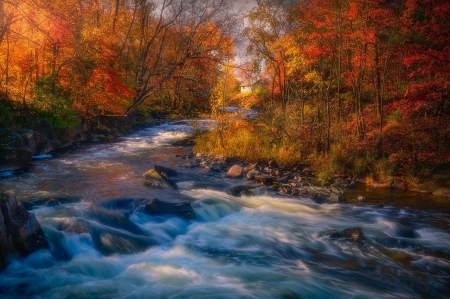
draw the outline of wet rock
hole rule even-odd
[[[336,188],[331,188],[330,200],[337,202],[342,202],[343,200],[343,190]]]
[[[178,189],[177,185],[166,173],[162,171],[158,171],[157,169],[153,168],[152,168],[143,175],[146,180],[146,184],[151,186],[164,187],[170,187],[174,189]]]
[[[268,164],[269,168],[274,168],[272,169],[277,168],[279,167],[277,162],[275,162],[277,161],[273,159],[269,161]]]
[[[394,238],[392,237],[383,237],[379,238],[375,238],[375,241],[384,247],[388,248],[405,249],[411,251],[420,252],[425,250],[425,248],[421,245],[411,242]]]
[[[350,239],[355,241],[360,242],[364,241],[366,239],[361,227],[355,227],[353,228],[345,229],[341,231],[329,234],[329,238],[334,239]]]
[[[337,177],[336,179],[335,177],[334,184],[338,186],[342,186],[344,185],[344,181],[342,177]]]
[[[150,204],[146,205],[143,211],[148,214],[153,215],[165,215],[169,214],[181,217],[188,219],[195,219],[196,217],[195,212],[192,207],[190,202],[173,202],[163,201],[158,199],[154,199]]]
[[[279,189],[279,193],[284,194],[290,195],[292,194],[292,190],[290,186],[281,186]]]
[[[43,232],[34,214],[28,212],[16,198],[14,192],[9,191],[1,194],[0,195],[0,268],[4,268],[8,262],[17,257],[25,256],[40,249],[49,248]]]
[[[194,168],[199,167],[199,164],[195,162],[191,162],[183,164],[184,167],[189,168]]]
[[[43,135],[49,140],[52,142],[54,148],[61,148],[63,147],[56,134],[54,129],[50,123],[46,120],[45,119],[41,119],[35,123],[31,126],[31,129]]]
[[[226,193],[236,197],[238,197],[242,195],[248,195],[252,194],[252,190],[258,187],[259,186],[251,185],[237,185],[239,186],[235,186],[227,190]]]
[[[267,195],[269,192],[268,188],[264,186],[260,187],[255,188],[244,194],[241,195],[252,196],[260,196]]]
[[[174,141],[172,144],[172,146],[177,146],[186,147],[193,146],[195,145],[195,141],[193,137],[187,137],[182,139]]]
[[[250,171],[254,170],[256,171],[260,171],[265,167],[263,162],[261,161],[257,161],[259,162],[248,165],[245,169],[245,171]]]
[[[399,224],[398,223],[395,227],[394,231],[396,236],[404,238],[418,238],[419,236],[419,234],[413,229],[409,227]]]
[[[309,196],[310,199],[314,202],[318,204],[322,204],[324,203],[326,199],[323,195],[316,193],[310,193]]]
[[[363,202],[365,202],[367,199],[366,198],[362,196],[358,196],[357,200]]]
[[[272,184],[267,187],[268,189],[274,191],[278,191],[280,186],[279,185],[275,183],[276,184]]]
[[[166,167],[158,165],[155,164],[154,169],[159,173],[163,172],[169,176],[177,176],[178,174],[178,172],[176,170]]]
[[[289,181],[289,176],[283,176],[285,177],[281,177],[279,180],[279,182],[283,183],[284,184],[288,183]]]
[[[227,176],[233,178],[237,178],[242,177],[244,169],[242,166],[235,164],[237,165],[233,165],[229,170],[228,169]]]
[[[352,189],[358,188],[357,187],[357,185],[355,180],[353,178],[347,185],[346,187]]]
[[[216,172],[220,172],[226,168],[226,164],[223,162],[213,162],[212,164],[208,166],[211,171]]]
[[[255,180],[255,176],[260,174],[259,171],[255,170],[251,170],[247,172],[246,177],[249,180]]]
[[[261,183],[267,186],[273,183],[274,182],[274,178],[273,176],[263,175],[255,175],[254,179],[255,177],[256,182]]]
[[[34,197],[31,198],[27,201],[22,203],[27,210],[31,210],[32,209],[40,206],[51,207],[57,206],[65,204],[74,203],[80,202],[80,198],[75,196],[70,196],[54,195],[56,196]]]
[[[32,162],[32,158],[33,154],[30,150],[22,148],[13,148],[0,146],[0,171],[8,171],[27,170]]]

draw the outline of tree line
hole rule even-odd
[[[88,118],[98,115],[125,114],[146,105],[157,105],[166,110],[186,110],[209,106],[209,97],[221,64],[234,57],[234,45],[240,34],[238,15],[226,0],[160,0],[1,0],[0,4],[0,95],[2,99],[22,108],[31,109],[55,117],[66,118],[72,115]]]

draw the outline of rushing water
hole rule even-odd
[[[225,178],[223,173],[213,173],[203,169],[192,169],[181,167],[187,161],[175,156],[188,154],[190,149],[170,146],[174,140],[187,136],[193,130],[189,122],[179,122],[144,129],[111,144],[89,144],[52,158],[36,160],[30,171],[17,175],[3,174],[0,181],[0,191],[13,189],[22,202],[37,196],[77,198],[81,201],[52,207],[41,207],[33,210],[42,226],[51,245],[49,250],[42,250],[10,264],[0,275],[0,298],[34,297],[41,298],[422,298],[445,298],[450,295],[450,243],[448,202],[434,202],[434,210],[401,205],[402,194],[397,194],[395,204],[389,204],[393,196],[386,198],[387,205],[383,207],[371,202],[363,205],[345,204],[316,204],[305,198],[279,198],[268,195],[249,197],[233,197],[223,192],[229,187],[245,181]],[[180,173],[176,178],[182,193],[196,199],[192,204],[197,216],[196,220],[162,216],[155,217],[139,213],[127,215],[102,208],[102,201],[115,198],[172,197],[175,193],[162,193],[145,185],[142,174],[156,163],[177,169]],[[327,232],[361,226],[367,238],[364,243],[330,239]],[[424,246],[416,250],[412,243]],[[410,197],[406,203],[415,202]]]

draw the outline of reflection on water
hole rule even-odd
[[[305,198],[277,198],[268,195],[236,198],[226,194],[224,190],[238,181],[225,178],[219,173],[210,173],[205,170],[182,168],[183,161],[175,156],[187,154],[191,149],[171,146],[172,141],[186,136],[193,131],[189,123],[168,124],[139,131],[113,144],[92,144],[47,160],[37,160],[31,171],[16,176],[4,174],[0,179],[0,190],[13,189],[23,201],[38,196],[78,196],[82,201],[53,207],[44,207],[34,210],[51,244],[50,250],[42,250],[11,264],[0,275],[0,292],[3,298],[29,297],[52,298],[199,298],[445,298],[449,295],[450,265],[449,203],[427,196],[417,199],[415,194],[384,190],[367,190],[362,186],[346,194],[349,200],[361,194],[369,199],[367,203],[318,205]],[[138,212],[132,215],[103,208],[98,202],[113,198],[176,197],[176,193],[162,193],[143,184],[142,174],[156,163],[174,168],[181,173],[176,179],[183,194],[195,198],[193,205],[198,220],[187,220],[175,217],[150,216]],[[361,225],[367,239],[364,243],[329,239],[329,232]]]

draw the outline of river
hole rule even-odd
[[[283,198],[266,195],[250,197],[233,197],[224,191],[230,186],[245,183],[243,179],[234,180],[204,169],[182,167],[186,160],[179,157],[190,153],[192,149],[171,146],[172,142],[193,133],[191,121],[170,123],[140,130],[113,143],[90,143],[46,159],[36,159],[30,171],[15,175],[3,173],[0,179],[0,191],[13,190],[22,202],[37,197],[75,198],[74,202],[52,207],[40,207],[33,210],[50,243],[50,249],[36,252],[25,258],[14,261],[0,275],[0,298],[280,298],[450,298],[450,234],[449,201],[430,199],[430,209],[424,202],[428,197],[418,197],[357,188],[369,199],[371,191],[378,200],[386,196],[383,207],[370,200],[364,204],[317,204],[306,198]],[[197,216],[196,220],[165,216],[151,216],[140,213],[128,215],[103,208],[101,203],[109,199],[177,196],[145,185],[142,175],[156,163],[176,169],[180,174],[175,178],[182,193],[196,199],[192,204]],[[361,226],[367,239],[362,243],[328,238],[328,232]],[[398,248],[381,240],[397,240]],[[200,120],[200,126],[208,125]]]

